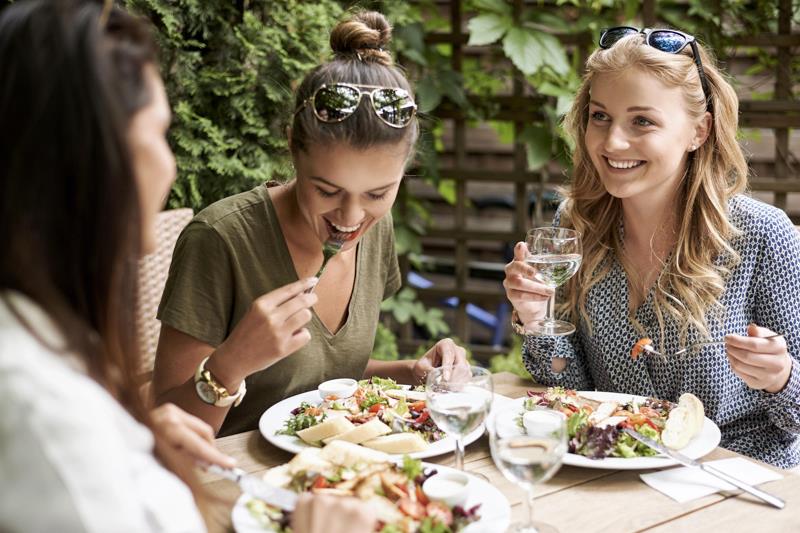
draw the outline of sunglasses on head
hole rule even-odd
[[[389,87],[343,83],[334,83],[322,85],[295,110],[295,115],[304,109],[306,105],[310,105],[316,118],[325,123],[338,123],[348,118],[357,110],[362,98],[365,94],[369,96],[371,108],[378,118],[390,127],[401,128],[407,127],[416,114],[417,106],[406,89]]]
[[[605,49],[611,48],[616,42],[629,35],[644,34],[646,44],[660,51],[672,54],[679,54],[687,45],[691,47],[695,64],[697,66],[702,88],[705,96],[708,111],[712,112],[712,104],[707,80],[699,53],[695,37],[691,35],[675,30],[667,29],[656,29],[648,28],[640,29],[632,27],[622,26],[602,30],[599,42],[600,48]]]

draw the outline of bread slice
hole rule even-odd
[[[679,406],[671,410],[661,435],[661,439],[664,445],[672,449],[678,450],[686,446],[693,436],[694,423],[694,413],[690,412],[688,408],[679,404]]]
[[[417,401],[426,400],[426,396],[425,392],[420,391],[416,391],[408,389],[391,389],[383,391],[385,395],[395,399],[406,399],[412,401]]]
[[[340,466],[351,467],[358,465],[385,463],[389,462],[390,458],[387,454],[380,451],[367,448],[345,441],[339,440],[333,441],[320,451],[320,455],[321,459]]]
[[[342,440],[356,444],[384,435],[391,433],[391,428],[376,417],[362,425],[356,426],[349,430],[331,437],[323,439],[323,443],[326,445],[335,440]]]
[[[329,437],[347,432],[355,427],[346,417],[332,417],[316,425],[297,432],[297,436],[307,443],[315,444]]]
[[[405,432],[386,435],[363,442],[362,446],[393,454],[398,454],[411,453],[425,450],[428,445],[422,437],[418,433],[412,432]]]
[[[694,395],[690,393],[683,393],[679,399],[679,407],[682,406],[686,408],[690,413],[692,437],[700,433],[703,427],[705,418],[704,407],[701,401]]]
[[[289,474],[293,475],[301,471],[311,471],[321,473],[326,473],[334,469],[333,463],[322,456],[322,450],[318,448],[306,448],[300,452],[287,463]]]

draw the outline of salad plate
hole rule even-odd
[[[324,402],[317,390],[299,394],[285,399],[273,405],[263,413],[259,421],[259,430],[266,440],[275,446],[291,453],[298,453],[305,449],[315,446],[311,443],[307,442],[297,436],[295,431],[287,431],[293,418],[298,416],[301,406],[311,406],[311,409],[324,403],[333,403],[328,401]],[[426,442],[424,448],[418,451],[391,454],[395,459],[406,455],[418,459],[432,457],[455,451],[455,439],[438,430],[432,420],[422,424],[410,424],[421,418],[409,419],[405,422],[415,429],[413,433],[422,435]],[[475,441],[483,435],[485,426],[482,424],[463,439],[465,446]],[[369,407],[360,411],[357,407],[348,415],[358,424],[362,423],[361,416],[369,416]],[[391,419],[378,412],[386,422],[387,427],[392,426]],[[398,386],[398,390],[408,390],[407,386]],[[321,424],[320,419],[318,415],[315,424]],[[424,418],[428,418],[427,413],[423,413]],[[372,421],[378,418],[373,416]]]
[[[567,453],[564,457],[563,463],[568,465],[586,468],[625,470],[656,469],[678,464],[676,460],[660,455],[647,456],[615,457],[611,456],[596,459],[575,453]],[[698,459],[713,451],[719,444],[722,436],[717,425],[707,417],[703,417],[702,424],[700,430],[686,445],[677,451],[692,459]],[[627,394],[595,391],[577,391],[578,396],[599,402],[616,402],[621,405],[630,403],[643,404],[647,401],[645,397]],[[529,397],[523,397],[512,401],[519,406],[520,416],[524,414]],[[487,424],[491,424],[491,416]]]
[[[468,473],[463,473],[450,467],[410,460],[417,463],[419,470],[408,479],[410,480],[420,472],[424,472],[428,481],[437,475],[466,477],[467,481],[467,491],[465,499],[458,507],[442,502],[433,502],[433,510],[427,503],[420,508],[415,504],[411,505],[402,498],[392,503],[384,499],[385,488],[378,482],[380,498],[383,503],[374,501],[375,495],[370,496],[359,489],[360,497],[369,503],[376,511],[376,516],[396,513],[407,527],[417,528],[426,519],[422,516],[439,517],[444,515],[455,516],[470,516],[468,520],[461,519],[460,525],[450,524],[459,533],[492,533],[498,531],[505,531],[510,522],[511,514],[510,504],[504,495],[490,483]],[[286,515],[275,509],[271,509],[247,494],[242,494],[235,503],[231,516],[233,526],[236,533],[263,533],[267,531],[283,532],[279,522],[289,520]],[[409,459],[405,458],[402,468],[398,466],[396,471],[403,472],[409,464]],[[420,511],[415,520],[406,513]],[[279,470],[290,466],[291,462],[275,469]],[[413,501],[419,501],[419,492]],[[383,505],[389,505],[388,511]]]

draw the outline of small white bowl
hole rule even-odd
[[[466,474],[458,472],[440,472],[430,477],[424,482],[422,487],[423,491],[428,498],[433,501],[440,501],[451,507],[464,504],[467,498],[469,491],[469,479]]]
[[[318,392],[323,400],[330,397],[335,396],[336,399],[343,399],[351,397],[355,392],[357,390],[358,384],[356,380],[348,378],[340,378],[323,382],[318,387]]]

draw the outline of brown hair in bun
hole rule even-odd
[[[330,34],[330,44],[334,54],[333,59],[318,66],[308,73],[296,91],[295,109],[300,109],[292,119],[291,152],[305,151],[311,145],[327,146],[343,142],[354,148],[365,149],[374,146],[404,144],[410,159],[412,148],[420,134],[416,118],[406,128],[392,128],[381,121],[370,107],[368,96],[364,96],[358,109],[349,117],[339,123],[325,123],[317,120],[310,106],[303,104],[322,84],[343,83],[401,88],[413,95],[413,89],[402,71],[395,65],[388,48],[391,38],[392,28],[382,14],[372,11],[362,11],[337,24]]]
[[[357,14],[351,19],[342,22],[335,27],[330,36],[330,46],[337,58],[350,59],[354,56],[361,56],[362,61],[373,61],[386,66],[393,66],[393,60],[391,54],[386,50],[391,40],[392,29],[388,22],[379,12],[362,12]]]

